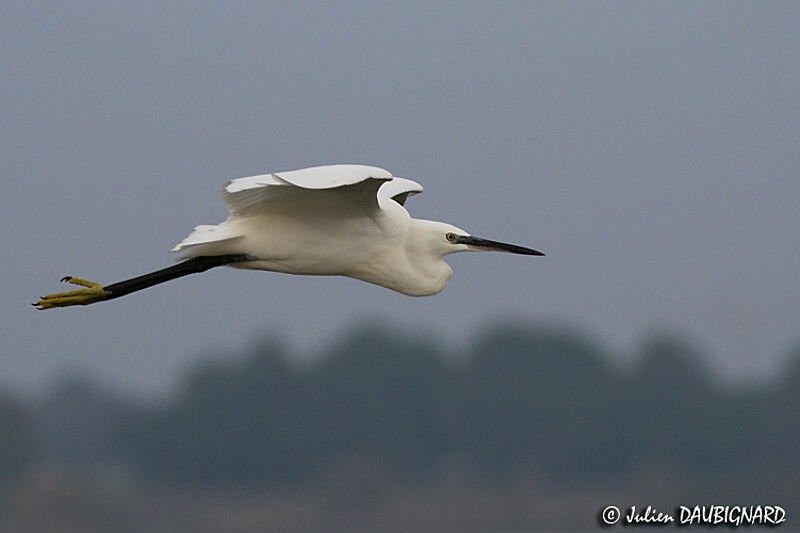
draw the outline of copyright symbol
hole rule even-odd
[[[603,524],[610,526],[615,524],[619,521],[620,517],[620,511],[618,507],[611,505],[606,507],[602,510],[600,514],[600,518]]]

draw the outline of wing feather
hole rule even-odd
[[[322,166],[235,179],[227,183],[223,190],[223,199],[228,209],[233,215],[246,216],[257,214],[274,208],[289,196],[294,197],[299,189],[313,190],[334,189],[347,186],[354,186],[376,181],[381,182],[392,180],[392,174],[383,168],[363,165],[343,165]],[[366,188],[369,192],[374,187],[370,186]],[[353,193],[357,191],[358,187],[353,187]]]
[[[403,206],[407,196],[422,192],[422,185],[404,178],[393,177],[389,171],[378,167],[362,165],[328,165],[297,170],[279,172],[235,179],[228,182],[222,190],[223,201],[233,217],[245,217],[284,211],[291,212],[301,206],[315,206],[324,210],[333,210],[337,213],[343,213],[347,210],[364,213],[368,213],[387,205],[383,202],[394,201]],[[183,252],[203,244],[226,241],[240,237],[231,224],[223,223],[217,226],[205,225],[196,227],[194,232],[171,250],[174,252]]]
[[[423,188],[420,184],[409,179],[398,177],[393,177],[393,179],[383,184],[378,192],[379,200],[386,199],[391,199],[403,206],[408,196],[414,195],[422,192]]]

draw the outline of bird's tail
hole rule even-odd
[[[232,232],[230,226],[222,225],[202,225],[196,226],[191,234],[170,250],[170,252],[177,253],[181,253],[186,252],[193,248],[206,244],[213,243],[235,239],[241,236],[238,233]]]

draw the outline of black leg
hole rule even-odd
[[[104,290],[110,292],[109,300],[181,277],[196,273],[200,273],[212,268],[253,259],[249,256],[242,254],[234,255],[208,256],[196,257],[166,268],[140,276],[104,286]]]
[[[252,256],[244,254],[230,254],[232,255],[209,256],[196,257],[166,268],[140,276],[108,285],[101,284],[70,276],[65,277],[61,280],[87,288],[73,291],[52,294],[42,297],[32,305],[40,309],[48,309],[56,307],[64,307],[76,305],[87,305],[101,301],[112,299],[184,276],[205,271],[212,268],[228,264],[254,260]]]

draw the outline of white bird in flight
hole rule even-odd
[[[220,266],[308,275],[342,275],[373,283],[407,295],[424,296],[440,293],[451,277],[452,270],[442,257],[455,252],[484,250],[541,256],[541,252],[528,248],[479,238],[447,223],[412,218],[404,207],[407,197],[422,192],[422,186],[411,180],[394,176],[387,170],[373,166],[343,164],[314,167],[235,179],[225,185],[221,195],[231,215],[222,224],[197,226],[191,234],[170,251],[181,255],[176,265],[124,281],[104,285],[69,276],[61,280],[86,288],[44,296],[32,305],[40,309],[90,304],[115,298],[183,276]]]

